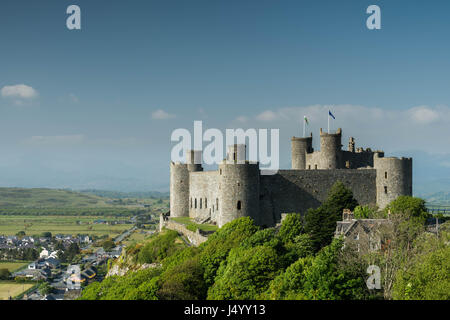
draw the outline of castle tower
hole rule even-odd
[[[312,143],[312,132],[310,137],[291,137],[291,163],[292,169],[297,170],[302,170],[306,169],[306,154],[313,152]]]
[[[342,159],[342,146],[341,142],[342,134],[342,130],[343,129],[339,128],[336,133],[329,133],[323,132],[321,127],[320,132],[320,150],[321,158],[320,169],[336,169],[343,168]]]
[[[170,217],[176,217],[189,216],[189,173],[196,171],[203,171],[201,163],[201,151],[187,150],[186,155],[186,163],[172,162],[170,164]]]
[[[381,209],[385,208],[388,204],[399,196],[404,195],[412,195],[412,158],[395,158],[391,157],[385,158],[383,153],[374,153],[374,167],[377,171],[376,184],[377,204]]]
[[[227,147],[227,156],[226,158],[227,162],[232,163],[245,163],[246,159],[246,145],[244,144],[235,144]]]
[[[227,148],[227,161],[222,162],[219,166],[219,196],[214,204],[219,213],[218,216],[218,226],[220,227],[229,222],[240,217],[249,216],[253,218],[258,225],[259,211],[259,200],[260,172],[258,163],[250,163],[245,160],[245,145],[234,145]],[[244,158],[240,157],[243,153]]]
[[[351,138],[350,136],[348,146],[348,151],[354,153],[355,151],[355,140],[352,136]]]

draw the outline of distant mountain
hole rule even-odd
[[[154,198],[169,198],[169,192],[150,191],[134,192],[127,192],[113,191],[105,190],[89,189],[84,190],[79,190],[79,192],[93,195],[101,197],[120,199],[131,198],[143,199]]]
[[[422,197],[430,204],[437,205],[450,206],[450,192],[446,192],[443,191],[435,193]]]

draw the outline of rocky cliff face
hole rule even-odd
[[[148,263],[143,264],[139,264],[135,262],[135,255],[127,253],[127,250],[124,250],[121,256],[110,264],[108,270],[106,277],[117,275],[119,276],[123,276],[130,271],[137,271],[146,269],[150,268],[154,268],[161,267],[161,264],[157,263],[147,264]]]

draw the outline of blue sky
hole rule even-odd
[[[194,120],[203,120],[205,127],[230,128],[235,127],[280,128],[281,165],[289,166],[289,137],[300,132],[298,119],[307,113],[313,133],[316,137],[320,127],[326,127],[326,105],[332,105],[336,120],[332,125],[343,127],[345,140],[354,135],[358,145],[384,149],[388,154],[414,156],[415,189],[422,192],[450,189],[449,104],[450,44],[448,40],[450,25],[448,1],[349,1],[266,1],[202,0],[128,1],[37,1],[5,0],[0,3],[0,33],[2,44],[0,52],[0,88],[6,88],[0,97],[0,186],[93,188],[124,190],[167,190],[172,130],[182,127],[192,129]],[[66,9],[71,3],[81,6],[82,30],[72,32],[66,28]],[[382,29],[374,31],[366,29],[366,9],[372,3],[381,7]]]

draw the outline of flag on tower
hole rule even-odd
[[[331,112],[329,109],[329,116],[331,116],[334,120],[335,118],[335,117]]]
[[[306,116],[304,116],[305,123],[308,124],[309,124],[308,120]]]

